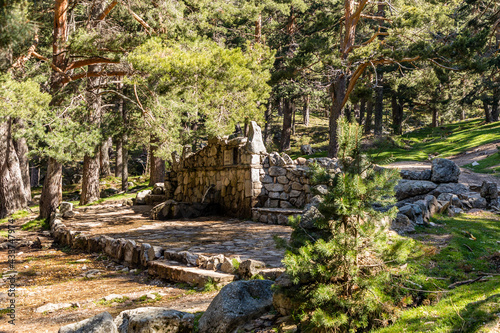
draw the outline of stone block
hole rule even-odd
[[[285,168],[276,166],[273,166],[269,168],[269,175],[274,177],[281,176],[285,176],[287,172],[287,171]]]

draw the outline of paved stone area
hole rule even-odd
[[[282,225],[272,225],[221,217],[213,217],[164,221],[151,220],[148,216],[151,206],[93,206],[93,207],[75,209],[77,213],[74,218],[64,220],[65,224],[73,230],[87,231],[95,235],[105,235],[115,238],[133,239],[137,242],[163,247],[165,250],[184,251],[212,256],[213,255],[223,254],[228,257],[239,256],[242,260],[251,259],[264,261],[268,267],[280,267],[284,251],[276,249],[273,235],[288,239],[292,231],[290,227]]]

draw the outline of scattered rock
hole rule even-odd
[[[413,180],[423,180],[430,181],[431,179],[431,171],[432,170],[429,169],[420,171],[406,170],[401,170],[400,173],[402,179]]]
[[[48,303],[44,305],[39,307],[35,310],[36,313],[40,313],[49,312],[49,313],[54,312],[58,310],[72,307],[72,304],[70,303],[60,303],[56,304],[50,303]]]
[[[265,264],[264,262],[251,259],[249,259],[242,262],[239,267],[238,272],[241,276],[246,278],[250,278],[258,273],[261,269],[265,268]]]
[[[104,297],[103,300],[107,301],[111,301],[117,299],[123,299],[124,297],[123,295],[117,294],[111,294],[109,295]]]
[[[400,233],[411,232],[415,231],[415,223],[412,222],[408,216],[400,213],[398,213],[396,217],[393,221],[390,228]]]
[[[311,146],[309,145],[302,145],[300,148],[301,154],[304,155],[310,155],[314,153],[314,152]]]
[[[71,324],[64,326],[59,329],[58,333],[118,333],[117,327],[113,321],[112,316],[108,312],[104,312],[95,316],[77,323]]]
[[[193,314],[183,312],[160,307],[144,307],[121,312],[117,317],[114,322],[118,329],[118,333],[145,333],[149,332],[160,333],[185,333],[192,332],[193,328],[194,318]]]
[[[151,194],[153,192],[150,190],[145,190],[137,193],[135,201],[136,206],[137,205],[145,205],[146,203],[146,199],[145,201],[146,196]]]
[[[406,180],[404,179],[399,181],[399,183],[395,186],[396,198],[400,200],[420,195],[426,194],[437,188],[438,186],[437,184],[429,181],[411,180]]]
[[[496,204],[498,199],[498,187],[496,183],[485,181],[483,181],[480,192],[481,197],[485,198],[487,202],[488,205]]]
[[[199,333],[224,333],[233,332],[237,330],[239,326],[244,324],[251,320],[260,316],[270,309],[272,305],[273,295],[271,289],[272,281],[264,280],[253,280],[249,281],[236,281],[225,286],[213,300],[206,311],[199,320]]]
[[[73,210],[73,204],[69,202],[61,202],[60,206],[59,207],[60,213],[64,215],[65,213]]]
[[[437,183],[457,183],[459,178],[460,173],[460,169],[453,161],[445,159],[440,158],[436,158],[432,160],[431,175],[431,181]]]

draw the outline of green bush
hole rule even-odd
[[[311,167],[311,178],[313,183],[328,184],[328,190],[318,208],[323,216],[314,220],[314,228],[303,224],[300,218],[291,221],[293,231],[284,260],[286,271],[291,278],[294,287],[283,290],[299,304],[294,314],[301,322],[301,326],[304,331],[322,332],[354,332],[367,331],[384,323],[390,322],[395,308],[388,289],[390,277],[386,262],[403,262],[405,258],[404,254],[394,250],[387,238],[388,234],[380,221],[384,218],[392,218],[396,213],[396,208],[390,206],[395,202],[393,189],[399,178],[397,171],[377,169],[360,151],[362,130],[357,124],[351,124],[340,117],[338,125],[339,162],[344,172],[335,174],[316,165]],[[398,247],[402,247],[400,243],[396,243]]]

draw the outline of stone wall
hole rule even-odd
[[[335,160],[324,158],[307,160],[300,158],[294,161],[287,154],[267,153],[263,144],[260,129],[255,122],[251,122],[248,138],[240,137],[229,140],[228,138],[214,138],[209,140],[207,145],[196,153],[192,153],[189,147],[185,147],[181,157],[174,152],[172,168],[167,174],[165,183],[166,197],[178,202],[219,204],[222,209],[222,213],[242,217],[251,217],[253,208],[279,208],[286,209],[303,208],[311,199],[310,183],[307,175],[308,171],[308,164],[315,161],[330,169],[337,167]]]

